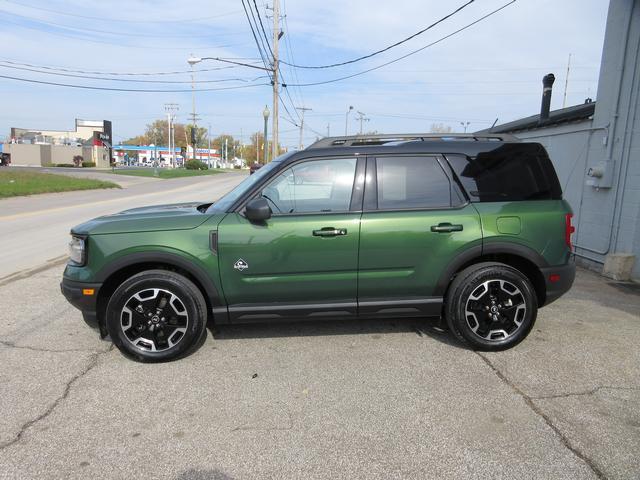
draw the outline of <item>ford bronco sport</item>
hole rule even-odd
[[[60,288],[68,300],[125,354],[142,361],[163,361],[186,354],[201,342],[209,319],[218,324],[311,319],[342,319],[386,317],[442,317],[456,338],[477,350],[502,350],[520,343],[532,329],[539,308],[557,299],[571,287],[576,270],[571,258],[572,214],[545,149],[537,143],[526,143],[505,135],[398,135],[324,138],[302,151],[284,154],[257,171],[216,202],[171,205],[132,209],[86,222],[71,230],[70,257]]]

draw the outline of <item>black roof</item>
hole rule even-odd
[[[492,127],[475,133],[479,134],[489,134],[512,133],[527,130],[547,127],[575,121],[587,119],[593,115],[595,110],[595,101],[551,111],[547,120],[540,122],[540,114],[534,115]]]
[[[475,157],[480,153],[493,151],[508,144],[518,144],[523,143],[513,137],[505,135],[503,141],[496,135],[443,135],[437,138],[432,134],[425,134],[421,140],[397,141],[365,141],[363,137],[329,137],[320,140],[306,149],[295,152],[282,158],[283,163],[287,164],[301,158],[322,157],[334,157],[360,155],[419,154],[429,153],[438,154],[451,154],[455,153]],[[398,135],[380,135],[375,137],[387,139],[402,137],[406,137],[406,133]],[[357,138],[358,142],[350,142]],[[349,142],[343,142],[346,138]]]

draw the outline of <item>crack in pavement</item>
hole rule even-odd
[[[46,418],[53,413],[57,406],[65,400],[70,394],[72,386],[80,379],[87,374],[98,365],[98,360],[100,356],[110,352],[114,348],[111,346],[107,351],[94,353],[90,358],[86,366],[77,374],[72,377],[65,385],[63,393],[53,403],[48,406],[44,412],[33,419],[28,421],[22,425],[19,431],[13,439],[0,444],[0,452],[20,441],[22,437],[28,429]]]
[[[96,351],[91,349],[50,349],[37,347],[16,345],[14,342],[8,341],[0,340],[0,345],[10,348],[21,349],[39,352],[57,353],[76,352],[82,352],[98,354],[105,353],[109,350],[100,351]]]
[[[576,447],[572,445],[570,441],[553,422],[535,403],[533,398],[528,395],[505,376],[483,353],[475,352],[495,374],[502,382],[508,386],[515,392],[522,397],[528,407],[546,423],[560,439],[563,445],[577,457],[585,463],[599,479],[608,479],[603,471],[596,465],[594,461]]]
[[[539,396],[535,396],[529,397],[535,400],[566,398],[576,396],[587,396],[592,395],[602,390],[610,390],[633,391],[640,391],[640,386],[598,386],[592,389],[586,391],[580,392],[571,392],[567,393],[550,395]]]

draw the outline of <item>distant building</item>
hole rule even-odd
[[[75,128],[72,130],[48,130],[37,128],[28,128],[12,127],[10,133],[10,143],[29,144],[64,145],[81,146],[93,141],[95,132],[111,134],[111,122],[103,120],[89,120],[75,119]]]
[[[573,208],[576,231],[574,238],[576,256],[589,265],[604,269],[603,273],[615,277],[629,265],[633,277],[640,278],[640,209],[640,122],[640,89],[640,71],[638,58],[640,54],[640,1],[628,0],[610,0],[596,102],[579,105],[540,114],[496,126],[484,132],[511,133],[522,139],[539,142],[546,147],[554,163],[566,198]]]
[[[3,146],[3,151],[10,154],[12,165],[17,166],[45,166],[53,164],[73,164],[73,157],[82,156],[85,162],[94,162],[98,167],[105,168],[110,166],[112,135],[112,126],[109,120],[88,120],[76,119],[74,130],[47,130],[36,128],[11,127],[9,143]]]

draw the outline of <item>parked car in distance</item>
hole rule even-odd
[[[249,170],[250,175],[254,174],[256,171],[262,167],[262,164],[258,163],[259,162],[255,162],[251,164]]]
[[[503,350],[519,344],[531,331],[539,309],[557,299],[571,288],[576,271],[572,259],[572,212],[561,191],[551,160],[542,146],[503,135],[401,134],[324,138],[302,151],[286,153],[264,166],[216,202],[143,207],[91,220],[71,229],[70,258],[60,286],[67,299],[126,355],[142,361],[161,361],[183,356],[199,345],[209,320],[219,325],[263,321],[395,317],[442,317],[454,337],[475,350]]]

